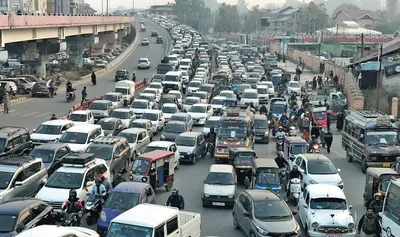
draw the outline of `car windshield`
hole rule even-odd
[[[257,99],[258,97],[257,93],[251,92],[245,92],[244,94],[243,92],[242,98],[253,99]]]
[[[0,229],[0,233],[7,233],[12,232],[15,230],[15,226],[18,219],[18,216],[12,215],[3,214],[1,215],[0,216],[0,224],[1,222]]]
[[[206,107],[204,106],[192,106],[189,110],[189,112],[196,113],[205,113],[206,111]]]
[[[85,114],[70,114],[68,118],[68,120],[70,120],[76,122],[86,122],[87,120],[87,115]]]
[[[74,132],[70,132],[66,131],[61,137],[59,141],[61,143],[81,144],[86,144],[88,134],[86,133]]]
[[[140,159],[140,158],[135,160],[132,166],[132,168],[131,170],[133,175],[142,175],[146,174],[149,168],[150,161],[144,159]],[[146,150],[145,153],[147,153]]]
[[[236,166],[253,166],[252,161],[255,157],[253,153],[247,152],[240,153],[240,152],[235,154],[235,161],[234,161]]]
[[[258,120],[259,119],[255,120],[254,121],[254,127],[257,129],[266,129],[268,128],[268,124],[267,120],[262,120],[264,119]]]
[[[165,74],[164,81],[171,82],[178,82],[179,80],[178,76],[166,75]]]
[[[300,84],[299,83],[291,82],[290,82],[288,86],[294,88],[300,88]]]
[[[157,94],[157,90],[156,90],[152,88],[152,89],[142,91],[144,92],[142,93],[147,93],[156,95]]]
[[[155,95],[153,94],[140,94],[138,98],[136,99],[142,99],[152,101],[156,100],[155,99]]]
[[[268,88],[257,88],[257,92],[260,94],[268,94],[269,91]]]
[[[187,98],[184,103],[184,104],[188,105],[192,105],[196,104],[200,102],[198,99],[191,98]]]
[[[9,185],[12,178],[14,174],[14,172],[10,172],[0,171],[0,189],[6,189]]]
[[[48,150],[37,148],[36,148],[32,150],[29,155],[33,157],[41,158],[43,163],[52,163],[53,161],[54,155],[54,151],[52,150]]]
[[[320,121],[318,120],[324,120],[325,118],[325,112],[314,112],[313,114],[314,120]]]
[[[143,153],[147,153],[152,151],[157,150],[167,151],[167,148],[166,147],[152,146],[147,146],[143,152]]]
[[[147,129],[146,124],[147,123],[142,122],[138,122],[132,121],[130,125],[130,128],[142,128]]]
[[[224,105],[225,104],[224,100],[225,101],[224,99],[214,99],[216,98],[212,99],[211,104],[216,105]]]
[[[122,132],[118,134],[118,136],[126,138],[128,141],[128,143],[136,143],[137,134],[134,133]]]
[[[247,138],[247,130],[246,126],[231,126],[221,125],[218,129],[218,137],[223,138]]]
[[[176,145],[179,146],[187,146],[191,147],[195,146],[196,142],[196,138],[194,137],[190,137],[178,136],[175,141]]]
[[[211,93],[213,89],[212,87],[206,86],[202,86],[198,89],[201,91],[204,91],[208,93]]]
[[[107,110],[107,104],[105,103],[91,103],[89,107],[90,110]]]
[[[269,172],[259,172],[257,175],[256,179],[258,184],[262,184],[266,185],[275,184],[279,181],[276,180],[279,180],[277,176],[278,174],[279,173]]]
[[[103,99],[106,100],[113,102],[118,102],[118,98],[117,95],[112,95],[106,94],[108,95],[105,95]]]
[[[110,117],[124,119],[129,119],[130,117],[128,112],[122,111],[113,111],[110,115]]]
[[[56,135],[60,134],[61,130],[61,126],[55,125],[44,125],[42,124],[36,129],[35,133],[43,134],[47,134]]]
[[[83,177],[84,173],[80,173],[66,172],[57,171],[51,175],[45,185],[46,187],[50,188],[69,189],[67,190],[74,189],[80,189],[82,185]]]
[[[181,93],[175,92],[169,92],[170,95],[173,95],[177,97],[177,99],[181,99],[182,97]]]
[[[205,183],[205,184],[212,185],[235,185],[235,182],[231,173],[215,172],[210,172],[207,177]]]
[[[162,85],[160,84],[153,84],[153,83],[149,85],[149,88],[160,89],[162,88]]]
[[[246,89],[251,89],[251,85],[240,85],[238,89],[238,90],[242,92]]]
[[[233,93],[225,92],[221,92],[220,95],[221,96],[228,98],[234,98],[235,97]]]
[[[188,87],[200,88],[198,87],[200,87],[202,83],[197,81],[193,81],[189,83]]]
[[[146,64],[147,62],[147,60],[139,60],[139,63],[143,63]],[[147,41],[147,40],[146,39],[146,41]]]
[[[207,120],[204,126],[204,127],[209,128],[213,127],[216,128],[218,127],[219,121],[220,120],[209,120],[211,119]]]
[[[185,132],[185,126],[181,124],[171,124],[167,123],[164,128],[164,132],[173,133],[181,133]]]
[[[86,150],[85,153],[93,153],[96,158],[100,158],[106,160],[112,160],[113,146],[101,144],[92,143]]]
[[[304,145],[292,145],[290,154],[293,155],[303,154],[308,153],[308,145],[306,144]]]
[[[307,169],[309,174],[319,175],[323,175],[336,174],[337,172],[337,171],[334,165],[330,161],[326,160],[309,160],[307,164]]]
[[[138,205],[139,203],[139,199],[140,195],[139,193],[121,192],[111,192],[110,196],[108,197],[104,207],[109,209],[122,211],[126,211]]]
[[[133,101],[131,105],[131,108],[143,109],[147,109],[148,108],[148,104],[147,102],[139,101]]]
[[[394,131],[369,131],[371,132],[367,132],[367,137],[366,141],[368,145],[394,145],[398,144],[397,135],[398,134]]]
[[[116,74],[119,75],[125,75],[125,71],[117,71]]]
[[[173,115],[170,120],[171,121],[179,121],[186,122],[186,116],[177,116]]]
[[[112,222],[107,232],[107,237],[149,237],[153,236],[153,229],[151,228],[126,224],[119,223],[115,222]]]
[[[337,198],[319,198],[315,199],[311,199],[310,204],[310,209],[317,210],[324,210],[322,209],[331,210],[346,210],[347,208],[346,200]]]
[[[114,130],[115,126],[115,122],[107,122],[104,120],[100,120],[97,124],[101,126],[103,130]]]
[[[207,93],[196,93],[192,96],[197,97],[201,99],[206,99],[207,97]]]
[[[161,79],[161,81],[164,77],[164,75],[160,74],[156,74],[153,76],[153,80],[156,79]]]
[[[182,61],[181,60],[180,65],[189,66],[190,66],[190,61]]]
[[[286,112],[285,109],[285,107],[283,106],[272,106],[272,113],[275,114],[282,114]]]
[[[115,87],[114,92],[122,93],[121,94],[125,95],[129,94],[129,89],[127,88],[116,88]]]
[[[291,212],[285,203],[281,200],[265,200],[261,201],[256,201],[254,204],[254,214],[256,219],[263,220],[271,220],[275,221],[275,220],[291,218],[292,216]]]
[[[147,119],[151,121],[158,121],[158,114],[154,113],[143,113],[143,116],[142,114],[141,119]]]
[[[179,112],[178,108],[177,107],[163,106],[161,110],[163,112],[169,114],[173,114]]]

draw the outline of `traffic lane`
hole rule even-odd
[[[91,86],[90,80],[75,86],[77,99],[72,103],[67,103],[65,99],[65,94],[62,88],[55,98],[42,98],[32,99],[24,103],[12,105],[10,110],[10,114],[0,114],[0,120],[2,124],[27,127],[29,129],[36,128],[40,123],[49,119],[52,114],[56,114],[56,117],[62,117],[66,115],[73,105],[81,101],[81,91],[83,86],[87,86],[88,98],[105,95],[104,94],[113,90],[115,84],[114,77],[116,69],[98,77],[97,84],[96,86]],[[161,44],[153,44],[150,46],[143,46],[139,45],[124,61],[118,68],[123,69],[135,68],[138,60],[149,52],[150,61],[157,62],[164,56],[164,51]],[[145,77],[150,78],[154,71],[152,68],[147,70],[136,70],[137,80],[140,80]],[[160,29],[151,25],[150,29]],[[146,35],[140,35],[140,39],[148,36]]]

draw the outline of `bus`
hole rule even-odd
[[[240,48],[240,55],[243,56],[251,56],[253,51],[251,46],[249,45],[242,45]]]
[[[382,233],[381,237],[400,237],[400,179],[395,179],[390,182],[386,195],[384,202],[383,210],[381,215],[382,219],[382,225],[381,223]]]

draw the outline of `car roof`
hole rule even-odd
[[[89,229],[80,227],[65,227],[57,225],[42,225],[26,230],[25,230],[21,233],[18,234],[19,237],[41,237],[45,235],[45,233],[52,233],[51,237],[52,236],[76,236],[80,234],[85,234],[85,236],[90,236],[96,232]],[[57,235],[53,235],[54,232]]]
[[[168,141],[154,141],[152,142],[147,146],[154,147],[167,147],[176,143]]]
[[[186,125],[186,123],[182,121],[168,121],[170,122],[166,123],[166,125],[171,124]]]
[[[152,187],[150,185],[146,183],[134,182],[123,182],[114,187],[112,191],[112,192],[133,193],[141,193],[142,191],[143,190],[148,187]]]
[[[143,99],[136,99],[132,102],[149,102],[149,100]],[[152,95],[153,95],[153,94],[152,93]]]
[[[122,120],[118,118],[108,117],[107,118],[103,118],[99,120],[99,122],[102,121],[107,122],[105,123],[110,122],[114,122],[114,123],[119,120]]]
[[[82,167],[78,166],[62,166],[55,171],[55,172],[59,172],[74,173],[84,173],[89,169],[93,168],[94,166],[86,166]],[[107,167],[108,167],[105,160],[103,159],[95,158],[94,161],[95,166],[99,166],[97,165],[103,164]]]
[[[84,125],[77,125],[72,127],[67,130],[67,132],[77,132],[86,133],[92,130],[100,128],[101,130],[101,126],[99,125],[90,124],[86,124]]]
[[[0,204],[0,214],[9,214],[7,215],[19,214],[20,212],[21,211],[35,203],[41,202],[42,204],[43,202],[43,201],[39,199],[34,198],[30,198],[26,197],[27,198],[18,198],[12,199],[9,201]]]
[[[130,112],[131,110],[132,109],[122,108],[117,108],[119,109],[115,109],[112,111],[123,112]]]
[[[146,129],[142,128],[127,128],[129,129],[125,129],[120,132],[120,134],[123,133],[132,133],[136,134],[140,132],[143,132],[148,131]]]
[[[143,112],[145,113],[153,113],[154,114],[162,112],[161,110],[152,109],[148,109]]]
[[[150,60],[147,58],[141,58],[138,60]]]
[[[172,117],[188,117],[189,115],[189,114],[181,112],[179,112],[174,114],[173,113]]]
[[[233,171],[233,167],[232,165],[220,164],[212,164],[210,167],[209,172],[213,172],[228,173],[232,173]]]
[[[107,103],[112,101],[106,100],[96,100],[94,101],[90,104],[97,103]]]
[[[70,114],[88,114],[92,112],[89,110],[77,110],[75,111],[74,111]]]
[[[208,92],[202,91],[198,91],[193,94],[208,94]]]
[[[346,199],[344,192],[338,186],[327,184],[312,184],[314,185],[310,185],[306,186],[306,189],[308,189],[311,198],[337,198]]]
[[[131,122],[133,123],[137,122],[136,123],[138,122],[139,123],[145,123],[152,122],[150,120],[146,119],[136,119]]]
[[[225,100],[227,98],[224,96],[216,96],[212,99],[214,100],[215,99]]]
[[[189,96],[191,97],[186,97],[185,101],[187,99],[193,99],[200,100],[201,102],[201,98],[193,96]]]
[[[55,150],[61,147],[69,146],[67,144],[63,143],[47,143],[37,146],[35,146],[34,149],[51,150]]]
[[[72,124],[73,122],[69,120],[51,120],[49,121],[44,122],[40,125],[51,125],[55,126],[58,125],[62,126],[68,124]]]
[[[247,190],[242,191],[246,193],[250,196],[251,196],[254,201],[258,201],[273,200],[271,201],[277,200],[281,200],[274,192],[267,190],[260,190],[254,189],[251,189]]]
[[[228,90],[223,90],[219,92],[222,93],[229,93],[233,94],[235,92]]]
[[[164,106],[162,107],[172,107],[177,108],[177,105],[174,103],[166,103],[162,105]]]
[[[202,133],[200,132],[184,132],[182,133],[178,136],[183,137],[196,137],[200,135],[202,135]]]
[[[252,89],[248,88],[250,89],[246,89],[245,88],[244,93],[247,92],[253,93],[257,93],[259,92],[255,89]]]
[[[267,120],[266,116],[265,115],[255,114],[254,116],[254,120]]]
[[[109,92],[104,95],[122,95],[122,93],[116,92]]]
[[[300,155],[309,161],[312,160],[326,160],[330,161],[330,159],[325,156],[321,154],[314,153],[311,153],[307,154],[302,154]]]
[[[192,108],[194,106],[206,107],[210,104],[206,104],[198,103],[193,105],[192,104]]]

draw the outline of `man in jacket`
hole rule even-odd
[[[368,208],[368,209],[367,213],[363,215],[359,222],[358,227],[358,234],[362,237],[376,237],[380,236],[381,229],[378,218],[377,217],[374,213],[372,209]]]
[[[167,201],[166,206],[169,206],[178,208],[179,210],[183,210],[184,208],[184,200],[182,196],[177,192],[179,192],[178,189],[173,189],[172,191],[172,195],[170,195]]]
[[[327,149],[328,154],[330,153],[330,149],[332,145],[333,140],[333,136],[332,133],[331,133],[329,128],[328,127],[327,132],[324,137],[325,142]]]

